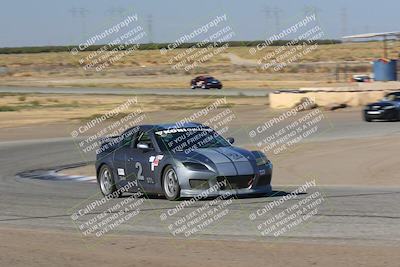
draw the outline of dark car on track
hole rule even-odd
[[[256,151],[249,151],[238,147],[232,146],[233,138],[226,139],[209,127],[196,123],[186,123],[179,126],[175,124],[151,125],[138,126],[127,130],[122,135],[105,139],[97,156],[96,164],[97,178],[102,193],[107,196],[116,197],[120,196],[119,189],[129,184],[134,184],[138,186],[129,188],[129,192],[141,192],[164,195],[168,200],[175,200],[181,197],[193,197],[202,195],[206,192],[210,198],[224,194],[239,195],[265,194],[271,192],[272,164],[262,152]]]
[[[218,80],[211,76],[198,76],[191,80],[190,86],[191,84],[191,89],[201,88],[204,89],[212,89],[210,88],[222,89],[222,83]]]
[[[386,95],[382,101],[377,102],[368,104],[363,111],[364,121],[370,122],[373,120],[385,120],[400,121],[400,92],[394,92]]]

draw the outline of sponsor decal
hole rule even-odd
[[[157,167],[164,156],[165,155],[158,155],[156,156],[151,156],[149,159],[150,164],[151,162],[151,171],[154,171],[155,167]]]
[[[244,157],[240,154],[234,153],[226,153],[226,154],[230,159],[234,160],[238,160]]]
[[[150,184],[155,184],[154,179],[151,177],[147,177],[146,180],[147,183]]]
[[[121,168],[118,168],[117,171],[119,176],[125,176],[125,170]]]
[[[155,132],[156,135],[162,136],[173,133],[177,133],[194,132],[204,131],[209,132],[213,132],[214,130],[210,128],[204,128],[204,126],[200,127],[196,127],[184,128],[173,128],[165,130]]]

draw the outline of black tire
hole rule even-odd
[[[98,177],[97,178],[101,193],[105,196],[116,198],[121,197],[121,192],[117,190],[114,177],[112,171],[110,167],[106,165],[102,165],[98,173]]]
[[[204,83],[201,87],[203,89],[208,89]]]
[[[162,177],[162,186],[164,194],[164,195],[168,200],[173,201],[178,200],[180,197],[180,193],[181,189],[180,187],[178,178],[175,169],[171,166],[167,166],[164,171]]]
[[[191,85],[191,89],[193,89],[193,90],[197,88],[193,85]]]

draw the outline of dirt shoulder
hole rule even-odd
[[[183,240],[168,238],[141,236],[107,236],[97,240],[91,239],[83,239],[79,234],[62,232],[53,232],[41,230],[28,230],[8,228],[0,228],[0,238],[4,241],[0,247],[0,265],[5,266],[141,266],[219,266],[263,266],[267,263],[271,263],[275,266],[295,266],[299,267],[315,265],[328,267],[347,266],[397,266],[400,259],[399,247],[387,246],[374,246],[354,244],[297,243],[274,241],[265,242],[243,241],[237,241]]]

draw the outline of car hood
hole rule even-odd
[[[252,153],[246,150],[231,146],[229,147],[207,148],[203,148],[197,149],[193,151],[185,156],[185,160],[192,160],[196,161],[201,162],[213,168],[219,175],[226,176],[243,175],[247,175],[254,174],[254,169],[255,159]]]

